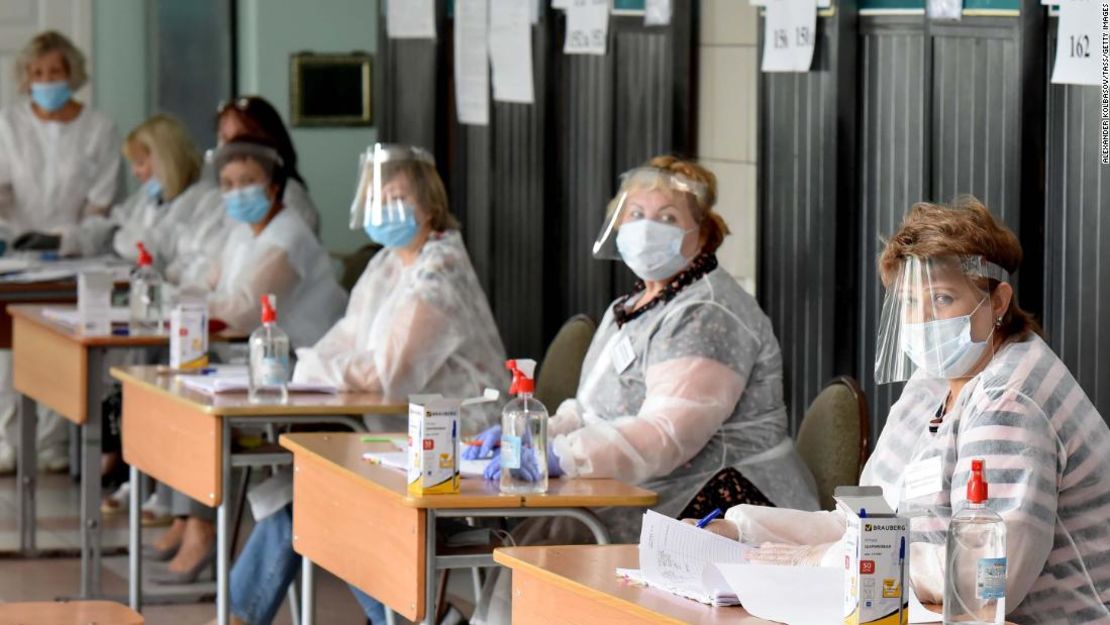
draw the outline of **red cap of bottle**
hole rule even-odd
[[[528,377],[519,369],[515,360],[508,360],[505,364],[506,368],[512,372],[513,377],[509,392],[513,395],[517,395],[523,393],[534,393],[534,380]]]
[[[136,244],[139,251],[138,261],[137,262],[139,267],[147,267],[152,265],[153,261],[153,257],[143,243],[141,242]]]
[[[986,502],[988,498],[988,485],[983,476],[984,462],[982,459],[973,459],[971,462],[971,474],[967,486],[967,499],[969,503],[977,504]]]
[[[276,322],[277,318],[276,311],[273,306],[269,295],[262,295],[260,299],[262,307],[261,320],[264,323],[271,323]]]

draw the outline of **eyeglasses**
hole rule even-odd
[[[217,116],[221,115],[232,108],[244,113],[249,113],[249,112],[257,98],[250,96],[242,96],[235,98],[227,99],[220,102],[217,107]]]

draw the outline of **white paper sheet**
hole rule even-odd
[[[555,9],[565,10],[569,7],[571,0],[551,0],[551,7]]]
[[[567,27],[564,48],[564,54],[587,54],[602,55],[606,54],[610,5],[610,0],[569,0],[567,10]]]
[[[210,375],[178,375],[178,381],[186,387],[199,392],[211,395],[247,391],[249,387],[248,375],[244,374],[218,372]],[[289,393],[308,393],[335,394],[339,391],[335,386],[323,384],[298,383],[290,382],[287,386]]]
[[[528,3],[517,0],[491,0],[490,7],[489,49],[492,66],[493,97],[497,101],[533,104],[534,98],[531,15]]]
[[[953,21],[960,20],[962,16],[963,0],[927,0],[926,10],[928,19]]]
[[[1055,62],[1051,80],[1052,84],[1101,85],[1101,45],[1102,37],[1101,0],[1063,0],[1060,4]]]
[[[408,449],[400,451],[378,452],[364,452],[362,456],[365,460],[390,468],[407,472],[408,464]],[[460,458],[459,465],[460,476],[464,478],[484,478],[484,473],[492,459],[465,460]]]
[[[387,0],[387,31],[390,39],[436,39],[435,11],[434,0]]]
[[[42,309],[42,315],[46,318],[57,323],[73,327],[76,327],[80,321],[80,317],[76,308],[70,307],[48,307]],[[130,322],[130,312],[129,308],[123,307],[111,307],[108,314],[109,319],[112,324],[123,324]]]
[[[768,0],[766,7],[763,56],[761,70],[765,72],[808,72],[812,63],[816,33],[816,15],[817,9],[815,0]]]
[[[24,271],[35,265],[35,261],[28,258],[0,258],[0,274],[4,274]]]
[[[488,18],[489,0],[455,0],[455,54],[454,58],[457,114],[459,123],[484,126],[489,124],[489,73]]]
[[[646,0],[645,5],[645,17],[644,21],[645,25],[650,26],[660,25],[663,26],[670,24],[672,15],[672,4],[671,0]]]
[[[645,583],[674,594],[712,605],[734,605],[737,599],[712,565],[719,563],[745,562],[748,547],[740,543],[649,510],[644,516],[639,546],[640,570]]]

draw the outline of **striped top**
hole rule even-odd
[[[891,411],[875,450],[861,477],[861,484],[880,486],[902,515],[911,517],[911,579],[923,601],[939,601],[942,597],[946,530],[953,512],[966,505],[966,487],[972,458],[984,458],[990,499],[989,506],[1004,518],[1007,528],[1007,605],[1010,620],[1019,623],[1110,623],[1110,430],[1067,368],[1038,336],[1003,347],[984,371],[969,382],[934,434],[927,427],[948,394],[948,382],[934,379],[912,379]],[[932,495],[919,488],[913,499],[903,497],[902,478],[904,470],[912,463],[939,457],[943,488]]]

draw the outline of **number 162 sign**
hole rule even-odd
[[[1103,11],[1110,8],[1104,6],[1105,0],[1061,0],[1060,5],[1055,62],[1051,82],[1058,84],[1100,85],[1102,73],[1102,48],[1104,21]]]
[[[767,0],[765,7],[765,28],[762,64],[761,69],[765,72],[808,72],[811,66],[816,38],[816,22],[817,4],[816,0]]]

